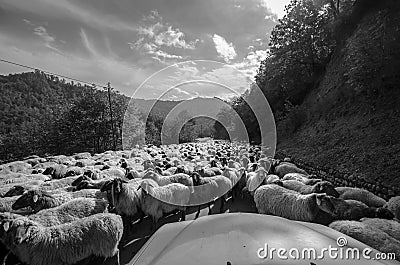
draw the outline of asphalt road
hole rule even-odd
[[[120,265],[128,264],[129,262],[140,249],[146,242],[148,238],[152,235],[151,228],[151,219],[146,217],[140,224],[134,223],[133,228],[130,234],[126,236],[121,245],[120,250]],[[229,212],[257,212],[254,204],[249,197],[244,199],[238,200],[237,199],[234,203],[230,198],[225,205],[225,214],[229,214]],[[175,222],[179,221],[180,214],[173,215],[167,216],[160,221],[160,225],[168,223]],[[198,207],[191,207],[187,209],[186,220],[194,220],[197,212]],[[219,199],[211,208],[213,214],[219,214],[220,202]],[[201,209],[200,214],[198,218],[208,215],[208,207],[204,205]],[[115,258],[104,261],[104,265],[117,265],[117,259]],[[95,264],[101,264],[102,260],[99,260],[100,263],[92,263]]]

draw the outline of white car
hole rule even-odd
[[[229,214],[220,214],[202,217],[196,220],[167,224],[161,227],[145,244],[128,264],[133,265],[244,265],[267,264],[305,264],[309,265],[336,264],[400,264],[394,260],[380,260],[374,259],[379,252],[360,242],[328,227],[313,223],[299,222],[273,216],[247,213],[231,213]]]

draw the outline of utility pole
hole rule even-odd
[[[110,82],[107,83],[108,97],[110,111],[111,127],[112,133],[113,149],[115,152],[116,148],[116,145],[114,129],[113,113],[112,111],[111,94],[111,86]]]

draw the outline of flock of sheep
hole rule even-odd
[[[190,207],[196,207],[198,217],[202,206],[208,206],[209,214],[213,213],[211,205],[220,202],[219,213],[224,213],[227,200],[248,202],[250,207],[255,207],[258,213],[274,215],[293,220],[320,223],[355,238],[379,251],[394,253],[400,259],[400,195],[387,201],[366,190],[353,187],[336,187],[329,182],[308,174],[287,159],[281,161],[268,157],[259,147],[220,141],[200,142],[156,147],[151,145],[127,151],[109,151],[99,154],[81,153],[70,156],[61,155],[44,158],[33,156],[21,161],[0,165],[0,232],[1,248],[6,249],[24,263],[34,265],[58,265],[73,264],[96,256],[107,258],[116,256],[119,264],[119,249],[124,238],[146,217],[152,219],[152,231],[156,230],[162,217],[171,213],[180,214],[180,220],[185,220],[186,210]]]

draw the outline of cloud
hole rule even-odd
[[[36,14],[42,17],[60,19],[64,19],[68,21],[74,20],[85,23],[88,26],[99,29],[110,29],[118,31],[137,31],[137,25],[120,19],[118,16],[112,15],[107,12],[101,12],[95,8],[86,6],[81,2],[77,1],[61,0],[54,1],[52,0],[37,0],[33,1],[19,0],[3,0],[3,4],[7,7],[12,7],[25,12]]]
[[[220,57],[222,57],[227,63],[229,62],[237,56],[235,49],[232,43],[228,43],[224,38],[216,34],[213,35],[213,39],[215,46],[216,50]]]
[[[289,5],[290,0],[260,0],[261,2],[261,6],[263,6],[263,7],[277,15],[278,18],[282,18],[285,14],[285,7],[288,3]],[[267,17],[266,18],[267,20]]]
[[[177,48],[190,49],[195,49],[195,45],[199,40],[197,39],[188,43],[184,40],[184,33],[177,29],[174,30],[170,25],[167,30],[159,33],[160,34],[156,35],[154,40],[157,45],[162,46],[164,45],[170,47],[172,46]]]
[[[51,36],[47,31],[47,29],[43,26],[34,24],[34,23],[29,20],[25,19],[23,19],[24,22],[30,26],[33,27],[33,33],[41,38],[44,42],[46,47],[58,53],[62,53],[55,45],[55,41],[56,41],[55,37]]]
[[[199,39],[188,41],[185,38],[185,34],[179,29],[174,27],[163,21],[163,19],[156,10],[152,10],[149,15],[142,18],[141,25],[138,29],[137,34],[140,37],[134,42],[129,42],[128,44],[132,50],[137,50],[143,53],[151,56],[151,58],[167,65],[166,59],[173,60],[172,63],[185,58],[184,56],[165,51],[165,49],[174,49],[175,53],[179,53],[179,49],[188,50],[194,50]]]
[[[240,71],[252,80],[253,80],[256,74],[260,64],[267,57],[269,53],[269,50],[258,50],[254,51],[252,47],[249,47],[251,50],[247,55],[241,62],[231,65]]]

